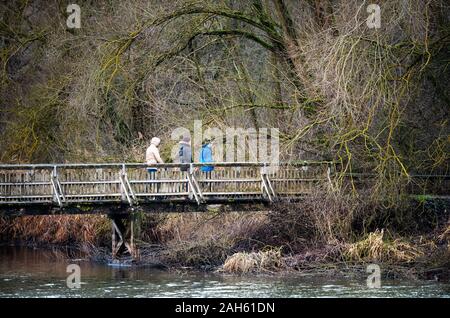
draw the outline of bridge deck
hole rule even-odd
[[[272,167],[262,163],[214,163],[212,172],[202,172],[202,164],[159,164],[154,166],[156,172],[149,172],[145,164],[72,164],[50,165],[0,165],[0,209],[30,207],[41,210],[50,207],[63,210],[80,205],[106,205],[117,204],[129,206],[144,205],[152,206],[173,205],[199,206],[217,203],[269,203],[279,197],[297,198],[309,193],[317,182],[330,180],[330,165],[322,162],[310,162],[302,164],[282,164]]]

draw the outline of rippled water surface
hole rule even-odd
[[[246,277],[226,276],[215,274],[186,274],[170,273],[148,268],[115,267],[83,261],[68,260],[50,251],[37,249],[8,247],[0,247],[0,297],[450,297],[450,285],[431,281],[382,281],[381,289],[367,289],[365,279],[337,279],[314,275],[290,277]],[[81,289],[68,289],[66,282],[67,277],[66,266],[70,263],[78,263],[81,268]]]

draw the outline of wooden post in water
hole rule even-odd
[[[127,215],[109,215],[111,220],[112,228],[112,258],[119,260],[127,253],[131,256],[133,261],[139,260],[139,251],[135,244],[134,239],[134,225],[136,216],[135,213],[132,213]]]

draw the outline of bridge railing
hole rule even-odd
[[[278,196],[299,196],[309,193],[317,182],[329,179],[329,164],[321,162],[306,162],[298,164],[281,164],[274,166],[262,163],[212,163],[213,171],[204,171],[205,164],[158,164],[151,167],[144,164],[123,163],[101,164],[84,164],[0,165],[0,204],[56,204],[62,207],[68,204],[122,202],[132,205],[152,201],[194,201],[198,203],[222,200],[265,200],[272,201]]]
[[[6,204],[22,202],[25,203],[53,203],[53,186],[51,181],[53,168],[49,167],[38,167],[34,168],[22,166],[18,167],[10,167],[14,170],[2,169],[0,173],[0,204]]]

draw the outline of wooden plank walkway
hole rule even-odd
[[[274,169],[263,163],[213,163],[214,171],[204,172],[200,169],[205,164],[160,164],[153,166],[157,170],[153,172],[148,171],[149,166],[142,164],[119,163],[105,164],[70,164],[0,165],[0,208],[8,208],[50,207],[70,211],[71,207],[83,205],[104,205],[119,204],[134,207],[140,205],[152,205],[156,206],[180,204],[187,204],[199,206],[226,202],[235,204],[244,203],[269,203],[279,198],[298,198],[311,192],[317,182],[330,180],[330,164],[325,162],[306,162],[299,164],[280,164]]]

